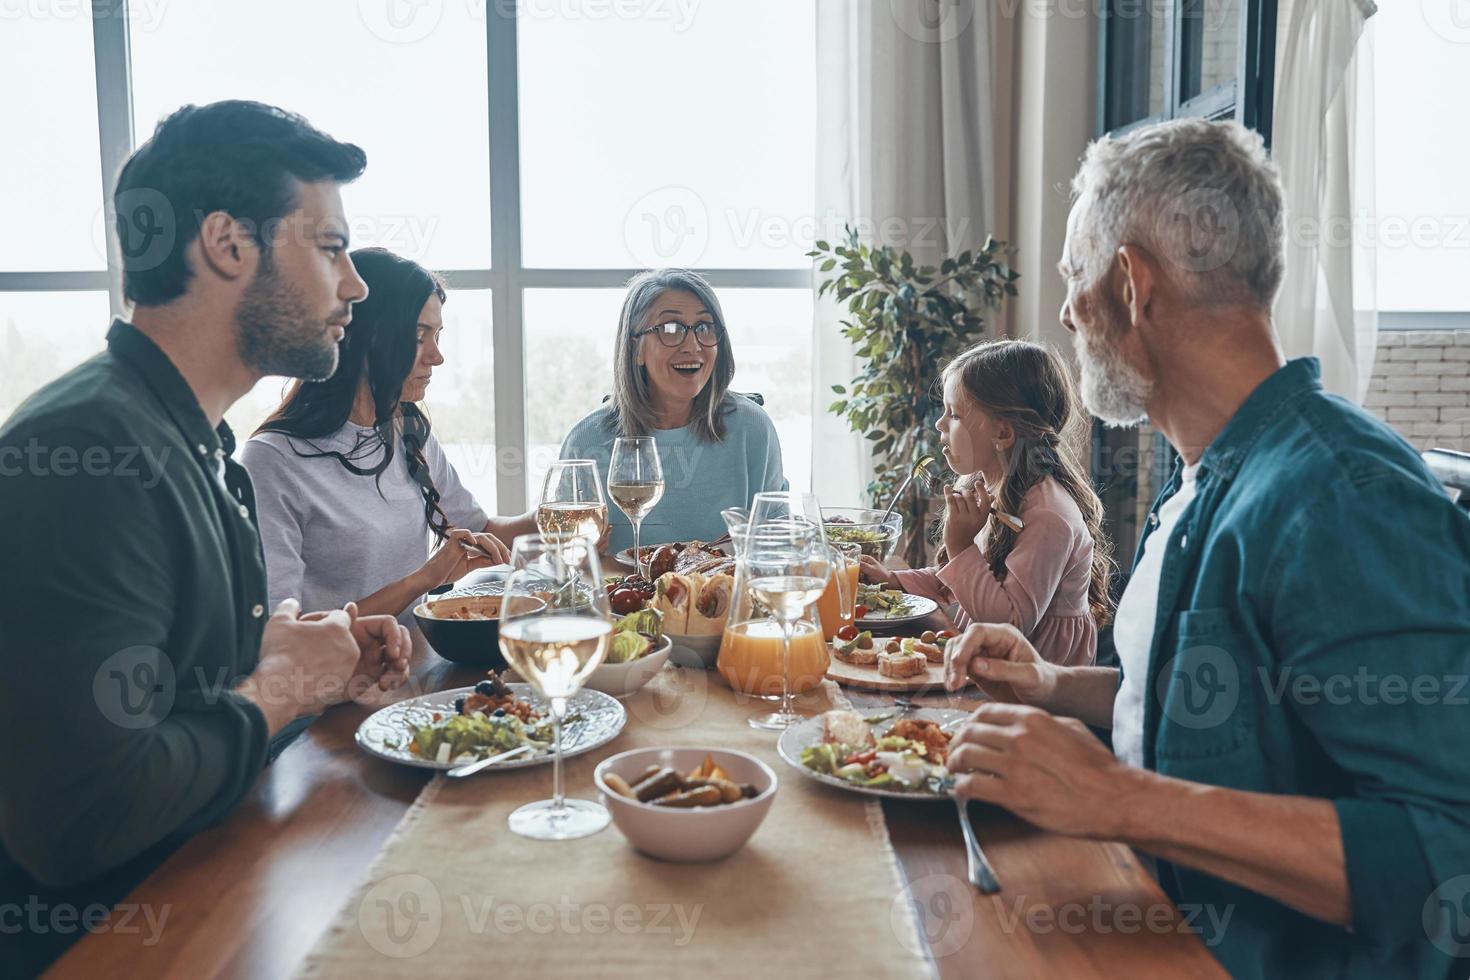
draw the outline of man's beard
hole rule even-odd
[[[338,361],[338,346],[326,332],[326,322],[313,319],[301,292],[274,271],[267,257],[262,261],[255,278],[246,289],[235,311],[237,350],[246,366],[261,375],[281,375],[312,381],[324,380],[334,374]]]
[[[1090,331],[1079,328],[1076,332],[1076,348],[1081,371],[1081,397],[1088,410],[1108,425],[1118,427],[1132,426],[1143,421],[1147,415],[1146,405],[1154,384],[1126,361],[1119,346],[1114,341],[1121,332],[1110,325],[1116,321],[1106,309],[1108,298],[1102,297],[1097,326]]]

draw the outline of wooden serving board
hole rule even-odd
[[[924,673],[905,678],[894,678],[881,674],[876,664],[872,666],[855,665],[839,660],[833,653],[825,677],[841,685],[880,692],[918,692],[927,690],[942,691],[944,685],[943,664],[928,663]]]

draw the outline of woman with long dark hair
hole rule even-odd
[[[442,279],[417,264],[377,247],[351,252],[354,267],[370,289],[366,299],[356,304],[340,345],[338,370],[323,382],[296,382],[282,403],[243,447],[239,456],[254,481],[271,604],[297,596],[305,608],[334,608],[352,600],[362,613],[402,614],[425,592],[508,557],[507,549],[492,531],[492,521],[466,489],[431,432],[429,420],[417,403],[424,397],[434,367],[444,362],[439,346],[446,292]]]

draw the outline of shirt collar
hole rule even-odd
[[[1270,376],[1255,389],[1203,454],[1201,461],[1204,469],[1211,470],[1228,479],[1233,477],[1268,424],[1288,401],[1305,392],[1321,390],[1320,363],[1315,357],[1305,357],[1289,361]]]
[[[109,351],[133,367],[154,391],[191,447],[197,451],[202,461],[211,466],[220,455],[230,455],[235,447],[235,440],[229,427],[223,421],[216,429],[211,427],[191,388],[168,356],[148,337],[131,324],[116,318],[106,335]]]

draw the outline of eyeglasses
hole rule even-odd
[[[653,333],[665,347],[676,348],[682,345],[686,336],[692,331],[697,342],[700,346],[708,348],[719,346],[722,331],[715,323],[701,322],[693,324],[684,324],[677,321],[671,321],[651,326],[635,333],[636,339]]]

